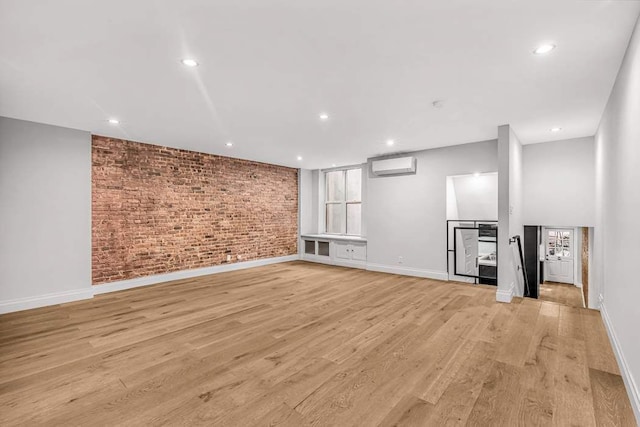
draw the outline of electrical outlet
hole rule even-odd
[[[226,258],[226,261],[229,262],[232,260],[232,257],[229,253]]]

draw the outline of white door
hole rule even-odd
[[[461,256],[462,254],[461,262],[458,266],[462,268],[461,274],[465,275],[474,276],[478,275],[478,230],[476,229],[458,229],[460,241],[462,247]]]
[[[545,237],[546,241],[545,272],[545,280],[549,281],[574,284],[574,241],[573,230],[569,229],[546,229],[546,233]]]
[[[348,243],[336,242],[334,243],[335,253],[335,257],[339,259],[343,259],[348,260],[351,258],[350,251],[350,246]]]
[[[366,261],[366,245],[362,244],[356,244],[354,243],[351,247],[351,251],[352,259],[356,261]]]

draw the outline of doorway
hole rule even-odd
[[[574,284],[574,233],[573,229],[555,229],[547,228],[544,235],[545,239],[545,251],[544,280],[550,282]]]

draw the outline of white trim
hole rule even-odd
[[[362,261],[346,261],[335,259],[334,258],[333,264],[337,266],[352,268],[357,269],[366,269],[366,263]]]
[[[600,312],[617,360],[626,389],[629,396],[630,402],[636,417],[636,421],[640,424],[640,392],[625,358],[623,352],[608,314],[603,302],[600,307]]]
[[[575,282],[574,285],[575,286],[578,288],[582,289],[583,288],[583,284],[580,282]]]
[[[498,302],[507,303],[511,303],[512,300],[514,295],[515,284],[513,281],[510,286],[507,290],[502,289],[498,289],[496,293],[496,301]]]
[[[428,270],[405,267],[390,266],[386,265],[371,263],[366,263],[366,270],[380,272],[402,275],[433,279],[445,281],[448,281],[448,273],[444,271]]]
[[[94,290],[91,288],[86,288],[42,295],[31,297],[20,298],[11,300],[0,301],[0,314],[8,313],[60,304],[86,299],[91,299],[94,295]]]
[[[95,295],[101,294],[129,289],[161,283],[176,280],[184,279],[213,274],[244,269],[272,264],[298,260],[300,259],[299,254],[241,262],[188,270],[183,270],[164,274],[149,276],[114,282],[103,284],[93,285]]]
[[[304,253],[300,260],[311,262],[319,263],[323,264],[332,265],[334,264],[330,256],[316,255],[312,254],[308,254]]]
[[[331,257],[325,256],[321,256],[308,254],[304,254],[301,259],[304,261],[323,264],[357,269],[366,269],[366,263],[362,261],[351,261],[347,260],[331,259]]]

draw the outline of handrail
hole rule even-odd
[[[530,291],[524,258],[522,247],[521,239],[520,235],[515,235],[509,239],[509,244],[516,243],[517,241],[519,256],[520,264],[517,268],[522,271],[523,278],[523,282],[525,286],[524,293],[524,297],[530,297]]]

